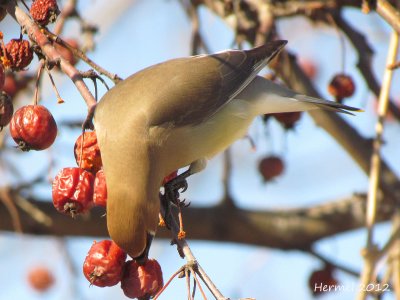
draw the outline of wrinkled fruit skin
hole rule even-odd
[[[74,153],[76,161],[78,166],[88,171],[95,173],[99,171],[102,167],[102,163],[100,151],[97,141],[97,139],[95,131],[89,131],[84,133],[83,149],[82,146],[83,135],[79,136],[75,143],[74,149]]]
[[[72,65],[77,65],[75,64],[79,61],[78,60],[68,48],[66,48],[59,44],[55,43],[54,44],[55,49],[59,52],[62,57]],[[68,38],[64,39],[64,41],[74,48],[78,49],[79,47],[77,40],[71,38]]]
[[[33,52],[28,41],[26,40],[13,39],[9,41],[5,47],[6,51],[6,55],[10,62],[10,66],[13,71],[18,71],[22,70],[28,66],[31,62],[33,58]]]
[[[93,191],[94,175],[80,168],[63,168],[57,175],[54,180],[52,186],[52,195],[54,207],[60,212],[69,215],[73,217],[78,214],[87,212],[91,208],[93,203],[92,201]]]
[[[163,287],[163,281],[161,268],[157,261],[153,259],[149,259],[142,265],[138,265],[136,261],[133,260],[126,262],[124,271],[123,276],[121,282],[121,287],[125,295],[130,298],[146,298],[151,297],[156,295],[159,290]]]
[[[93,200],[94,204],[99,206],[106,207],[107,197],[107,191],[105,175],[103,170],[101,170],[96,173],[94,184]]]
[[[52,145],[57,135],[57,125],[52,115],[44,106],[38,105],[28,105],[22,107],[15,112],[10,124],[10,133],[14,140],[19,146],[20,149],[24,151],[35,150],[44,150]]]
[[[284,164],[281,158],[280,158],[276,156],[270,156],[261,160],[259,164],[259,171],[262,176],[263,176],[264,180],[265,181],[269,181],[278,176],[282,174],[284,170]]]
[[[344,98],[350,97],[354,94],[355,90],[355,85],[351,77],[347,75],[343,74],[339,74],[335,76],[334,76],[329,85],[328,88],[329,93],[333,96],[339,101]]]
[[[92,284],[100,287],[113,286],[117,284],[121,281],[124,266],[127,254],[111,240],[104,240],[100,242],[94,242],[89,251],[85,259],[83,266],[83,272],[87,280]]]
[[[50,288],[54,283],[55,280],[52,274],[48,268],[44,267],[37,267],[33,268],[28,272],[27,279],[29,283],[32,288],[39,292],[44,292]]]
[[[161,185],[163,186],[170,181],[176,177],[177,177],[177,175],[178,171],[175,171],[165,177],[163,180],[162,184]]]
[[[5,92],[1,92],[0,95],[0,129],[5,126],[11,121],[13,114],[13,104],[11,99]]]
[[[47,25],[48,23],[52,23],[56,20],[57,16],[60,12],[58,8],[57,1],[55,0],[34,0],[32,4],[30,9],[30,13],[33,19],[38,23],[43,26]]]
[[[320,270],[317,270],[312,273],[309,278],[309,287],[314,296],[317,296],[325,292],[320,288],[317,287],[329,286],[333,285],[334,286],[338,285],[339,282],[334,278],[333,273],[333,268],[329,266],[325,266],[325,268]]]
[[[287,113],[277,113],[273,114],[273,117],[286,129],[293,129],[295,125],[300,119],[302,115],[302,113],[300,112],[289,112]]]

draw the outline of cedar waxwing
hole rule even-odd
[[[157,227],[160,208],[159,192],[162,179],[172,172],[186,166],[190,166],[188,174],[196,173],[205,167],[206,161],[225,149],[236,140],[244,136],[250,124],[256,116],[266,114],[309,110],[319,108],[340,112],[355,111],[359,110],[338,103],[314,98],[299,94],[257,75],[260,70],[275,57],[287,42],[280,39],[250,50],[229,50],[210,55],[204,55],[175,59],[149,67],[134,74],[111,89],[106,93],[96,107],[94,121],[107,182],[108,193],[107,212],[107,226],[111,238],[133,258],[147,256],[148,249]]]

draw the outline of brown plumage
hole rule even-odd
[[[281,49],[287,41],[275,41],[263,46],[246,51],[232,50],[210,55],[205,55],[176,59],[149,67],[131,76],[107,92],[97,106],[95,113],[95,126],[101,151],[108,191],[107,214],[107,225],[111,238],[133,258],[142,255],[148,243],[148,236],[154,235],[156,231],[160,206],[159,197],[160,184],[165,176],[175,170],[190,165],[193,174],[205,167],[205,161],[221,151],[246,133],[248,127],[256,116],[267,113],[297,111],[319,108],[324,108],[337,111],[356,110],[333,102],[313,98],[297,94],[256,75]]]

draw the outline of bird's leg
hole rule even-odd
[[[190,176],[204,169],[206,165],[206,159],[200,159],[191,163],[189,169],[165,183],[164,186],[164,194],[162,200],[165,210],[165,215],[167,227],[169,228],[169,222],[168,218],[170,218],[170,207],[171,203],[177,206],[178,210],[178,216],[179,220],[180,230],[178,234],[178,239],[181,239],[185,237],[185,232],[183,229],[182,213],[181,209],[190,205],[190,203],[185,203],[185,200],[180,200],[179,197],[180,196],[179,191],[184,192],[187,190],[188,185],[186,179]]]

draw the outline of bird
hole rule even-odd
[[[172,59],[146,68],[137,72],[119,83],[104,94],[94,110],[94,124],[101,153],[106,180],[108,197],[106,211],[108,232],[112,239],[133,258],[142,259],[146,257],[152,240],[156,233],[160,208],[160,186],[164,177],[176,170],[188,167],[184,174],[185,178],[204,169],[208,160],[224,150],[236,140],[244,137],[253,120],[259,115],[317,109],[323,109],[335,112],[350,113],[359,109],[331,101],[319,99],[300,94],[257,75],[281,50],[287,44],[287,40],[276,40],[248,50],[228,50],[212,54]]]

